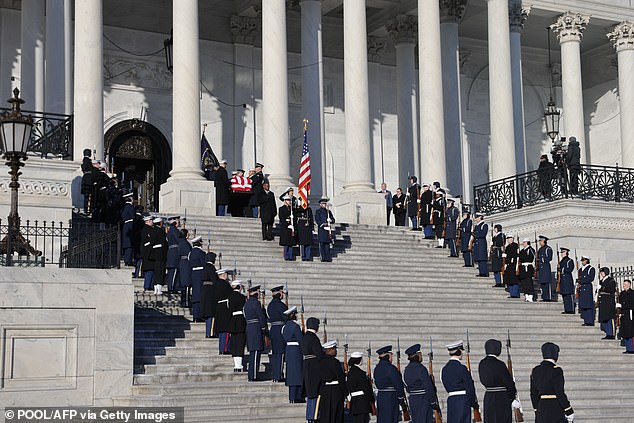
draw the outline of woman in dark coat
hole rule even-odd
[[[406,211],[407,212],[405,204],[406,196],[402,192],[401,188],[397,188],[396,193],[393,197],[392,200],[393,207],[392,210],[395,217],[395,226],[405,226]]]
[[[311,248],[313,240],[314,222],[312,209],[306,205],[306,207],[302,206],[295,209],[297,223],[296,228],[297,240],[302,252],[302,261],[312,261]]]

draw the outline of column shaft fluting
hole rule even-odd
[[[45,3],[40,0],[23,0],[21,12],[21,72],[19,85],[21,90],[21,96],[27,102],[29,110],[44,111],[44,105],[45,63],[44,65],[45,45],[44,23],[45,17]]]

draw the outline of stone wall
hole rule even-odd
[[[134,305],[133,286],[128,272],[120,270],[65,269],[49,268],[3,268],[0,274],[0,370],[0,403],[4,406],[112,406],[112,397],[129,395],[132,384],[133,364]]]

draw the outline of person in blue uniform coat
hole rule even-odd
[[[308,423],[312,423],[318,420],[318,414],[317,403],[320,379],[320,362],[323,355],[323,350],[317,334],[320,322],[318,318],[311,317],[306,320],[306,332],[303,337],[300,345],[303,356],[303,362],[302,375],[303,389],[306,395],[306,419]]]
[[[244,307],[244,315],[247,325],[246,331],[247,341],[247,348],[249,352],[248,381],[258,381],[257,374],[260,364],[261,355],[265,345],[264,338],[268,331],[265,312],[259,300],[259,285],[249,288],[249,297]]]
[[[462,220],[460,223],[460,247],[462,255],[463,255],[464,263],[463,267],[472,267],[474,266],[472,253],[470,245],[470,241],[472,236],[473,226],[473,222],[470,213],[467,211],[463,212]]]
[[[432,382],[431,378],[427,369],[422,363],[422,353],[420,349],[420,344],[415,344],[405,351],[410,362],[406,367],[403,374],[403,378],[407,393],[409,394],[409,403],[412,420],[411,423],[434,423],[434,418],[433,411],[437,409],[440,413],[440,408],[438,402],[436,389]]]
[[[519,252],[519,280],[521,293],[523,293],[525,298],[524,302],[534,302],[534,274],[535,268],[534,266],[536,255],[535,249],[531,246],[531,241],[526,238],[522,240],[522,246]]]
[[[377,423],[397,423],[399,419],[399,404],[403,404],[405,400],[404,384],[401,375],[396,366],[392,365],[392,346],[388,345],[376,350],[379,357],[379,361],[375,367],[374,372],[374,382],[378,390],[377,399]]]
[[[488,268],[487,239],[486,239],[488,232],[488,225],[484,220],[484,216],[480,213],[475,213],[475,224],[473,230],[474,241],[473,244],[473,250],[474,260],[478,265],[478,272],[477,276],[484,277],[489,277]]]
[[[230,353],[231,340],[231,335],[229,329],[232,316],[232,312],[229,311],[229,300],[232,290],[228,279],[230,270],[226,269],[220,269],[216,272],[218,277],[214,284],[214,295],[216,303],[214,319],[214,331],[217,335],[219,340],[219,354],[221,355]]]
[[[616,318],[616,293],[617,287],[616,282],[610,275],[610,269],[606,267],[601,267],[599,273],[600,274],[598,296],[598,319],[601,329],[605,334],[604,340],[615,339],[616,327]]]
[[[334,216],[327,206],[329,199],[327,198],[323,198],[319,200],[320,208],[315,213],[315,222],[318,227],[318,239],[321,261],[324,262],[331,262],[332,260],[330,246],[332,239],[332,226],[335,222]]]
[[[513,423],[512,408],[513,405],[519,407],[519,401],[514,403],[517,392],[515,384],[506,364],[498,358],[501,353],[502,347],[502,343],[498,340],[494,339],[490,339],[485,342],[485,351],[486,357],[479,362],[478,372],[480,381],[485,388],[485,394],[483,404],[484,421],[498,423]]]
[[[456,243],[457,235],[457,226],[459,217],[459,213],[458,209],[454,205],[456,201],[452,198],[447,198],[446,219],[446,223],[444,237],[450,251],[450,257],[458,257],[457,247]]]
[[[570,249],[561,246],[560,251],[560,259],[558,264],[560,276],[559,277],[560,293],[562,297],[564,310],[561,314],[575,314],[575,303],[574,299],[575,291],[575,287],[573,273],[575,269],[574,261],[569,256]]]
[[[279,221],[279,230],[280,232],[279,245],[283,246],[283,252],[284,260],[291,261],[295,259],[294,257],[293,248],[296,243],[295,237],[296,219],[292,204],[292,198],[286,194],[283,198],[284,204],[280,206],[278,211]]]
[[[189,263],[189,254],[191,251],[192,247],[188,240],[189,233],[187,229],[183,228],[179,233],[178,244],[179,262],[178,266],[177,279],[178,286],[180,290],[181,296],[180,303],[182,307],[191,307],[189,291],[191,287],[191,269]]]
[[[203,277],[203,269],[204,271],[206,253],[202,247],[202,237],[198,236],[193,239],[192,242],[193,247],[189,254],[188,258],[190,269],[192,290],[191,295],[191,305],[193,321],[196,322],[202,321],[200,306]]]
[[[552,277],[551,262],[553,258],[553,250],[547,243],[549,238],[543,235],[539,235],[539,241],[540,247],[537,252],[538,268],[538,279],[541,287],[542,297],[541,301],[546,302],[550,302],[552,299]]]
[[[501,274],[503,266],[503,260],[504,248],[506,240],[506,236],[502,231],[502,226],[498,224],[494,225],[491,248],[491,267],[494,277],[495,283],[494,287],[504,287]]]
[[[231,285],[232,291],[229,296],[229,311],[231,314],[228,329],[231,335],[230,350],[234,363],[234,372],[239,373],[243,371],[243,363],[244,351],[246,340],[246,329],[247,325],[243,310],[246,302],[246,297],[242,293],[243,288],[240,280],[232,280]]]
[[[283,367],[285,347],[285,342],[281,334],[281,330],[286,321],[284,313],[288,308],[283,301],[284,293],[284,285],[271,288],[272,298],[267,308],[268,321],[270,325],[271,355],[270,359],[272,382],[280,382],[284,380]]]
[[[320,376],[319,395],[320,399],[319,408],[319,423],[344,423],[344,401],[348,393],[345,377],[341,362],[336,358],[337,352],[337,342],[333,340],[323,344],[324,355],[320,361]]]
[[[596,276],[596,269],[590,265],[590,257],[582,255],[581,260],[582,266],[579,272],[579,307],[584,326],[594,326],[595,313],[594,308],[594,297],[593,282]]]
[[[361,352],[353,352],[348,361],[348,372],[346,380],[346,384],[349,392],[350,392],[349,411],[354,423],[369,423],[372,410],[372,406],[375,400],[373,389],[368,376],[361,366],[363,355]]]
[[[463,355],[463,342],[459,341],[446,346],[450,354],[450,359],[446,365],[442,369],[441,376],[444,387],[448,394],[447,403],[447,423],[471,423],[471,408],[479,409],[478,401],[476,396],[474,383],[471,374],[465,365],[461,362]]]
[[[575,414],[564,390],[564,377],[563,370],[556,365],[558,358],[560,349],[555,343],[547,342],[542,345],[541,349],[542,351],[543,361],[532,370],[530,378],[530,392],[531,400],[535,414],[535,423],[564,423],[566,422],[573,423]]]
[[[150,255],[152,248],[151,238],[153,230],[153,219],[151,215],[145,214],[143,218],[144,225],[141,231],[140,249],[142,261],[141,269],[144,279],[144,290],[147,291],[152,290],[153,286],[154,261]]]
[[[302,374],[303,358],[300,345],[302,341],[303,336],[300,325],[296,323],[297,317],[297,307],[293,306],[283,312],[287,320],[281,330],[281,334],[284,340],[286,346],[285,351],[286,374],[285,383],[289,390],[289,403],[300,403],[305,402],[302,392]]]
[[[169,227],[167,233],[167,240],[168,246],[166,262],[167,274],[167,282],[168,292],[170,293],[174,292],[174,287],[176,284],[177,273],[180,255],[179,257],[178,242],[179,236],[180,216],[173,216],[168,218]]]
[[[123,196],[125,203],[120,212],[122,225],[122,234],[121,241],[122,245],[124,262],[126,266],[135,266],[133,236],[133,230],[135,215],[135,211],[133,193],[128,193]]]

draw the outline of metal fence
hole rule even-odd
[[[36,250],[35,254],[14,253],[8,257],[6,253],[6,238],[10,228],[0,220],[0,238],[2,242],[4,254],[0,255],[0,266],[44,267],[50,265],[68,268],[119,268],[121,257],[121,242],[120,231],[117,225],[110,225],[88,222],[80,222],[72,221],[65,225],[61,222],[31,222],[27,220],[25,225],[21,225],[20,233],[32,248]]]
[[[546,202],[568,198],[589,199],[596,199],[611,202],[625,202],[634,203],[634,169],[608,166],[582,165],[575,183],[570,180],[571,173],[564,167],[555,168],[553,172],[546,174],[537,170],[475,186],[473,195],[475,211],[487,214],[498,213]]]
[[[625,267],[614,267],[610,269],[610,273],[617,283],[617,285],[621,291],[623,282],[626,279],[631,281],[634,280],[634,266],[627,266]]]

